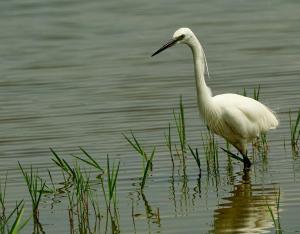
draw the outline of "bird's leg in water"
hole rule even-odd
[[[243,158],[244,168],[247,169],[245,168],[250,168],[252,163],[251,162],[247,156],[247,152],[246,155],[243,155],[242,153]]]
[[[251,167],[251,163],[248,157],[240,152],[242,154],[243,158],[243,159],[234,154],[228,150],[221,147],[219,147],[231,157],[240,161],[244,163],[244,168],[247,169],[245,168],[249,168]]]

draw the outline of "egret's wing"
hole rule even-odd
[[[249,124],[250,124],[247,118],[238,108],[232,107],[225,107],[224,109],[223,107],[222,115],[225,126],[230,129],[230,130],[234,136],[231,136],[235,138],[237,137],[240,139],[245,139],[249,138],[249,128],[250,128]]]
[[[254,137],[258,135],[262,132],[265,132],[270,129],[277,127],[278,121],[272,111],[267,107],[261,103],[251,98],[250,98],[235,94],[224,94],[213,97],[216,103],[222,110],[222,115],[225,122],[228,127],[231,128],[234,133],[244,138],[249,138]]]
[[[243,103],[239,102],[236,103],[237,108],[241,111],[256,128],[259,133],[268,131],[269,129],[273,129],[277,127],[278,125],[278,121],[276,117],[272,111],[268,107],[257,101],[251,98],[240,96],[243,97]]]

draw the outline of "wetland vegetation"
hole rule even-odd
[[[67,207],[65,211],[66,223],[69,227],[70,233],[121,233],[122,229],[119,221],[123,218],[120,212],[120,204],[118,194],[118,186],[122,181],[118,177],[122,169],[122,164],[120,160],[114,160],[113,156],[106,155],[106,161],[99,161],[96,156],[92,156],[84,148],[79,148],[80,155],[71,155],[70,160],[66,160],[51,148],[52,158],[53,163],[59,168],[61,175],[57,182],[53,181],[51,170],[48,171],[49,178],[41,178],[39,173],[42,169],[30,167],[25,169],[19,162],[19,167],[31,199],[31,206],[23,200],[17,201],[15,206],[11,208],[6,207],[6,197],[9,196],[7,189],[7,174],[0,182],[0,233],[21,233],[24,227],[30,223],[33,228],[32,233],[44,233],[43,224],[40,220],[40,204],[50,199],[67,200]],[[172,168],[172,173],[170,177],[170,193],[173,197],[174,208],[178,209],[176,202],[176,196],[182,197],[181,202],[188,202],[189,191],[188,180],[195,180],[196,184],[192,200],[192,204],[197,196],[201,197],[202,180],[215,184],[217,190],[221,179],[220,172],[219,157],[226,157],[226,154],[220,151],[220,146],[225,147],[228,154],[226,170],[229,179],[233,177],[233,166],[240,166],[231,154],[231,148],[229,144],[219,143],[213,133],[208,130],[201,133],[202,145],[197,145],[195,149],[188,143],[187,138],[184,107],[181,96],[178,111],[174,109],[172,122],[167,126],[165,134],[165,146],[170,155],[170,164]],[[254,228],[271,228],[271,222],[276,233],[282,233],[282,228],[280,224],[280,190],[274,184],[266,187],[261,187],[251,182],[251,171],[240,171],[241,179],[232,191],[233,195],[228,198],[233,205],[217,208],[212,232],[220,233],[224,230],[236,230],[242,227],[243,222],[237,221],[242,219],[262,222]],[[147,199],[145,188],[155,183],[151,178],[155,173],[156,159],[156,145],[147,153],[145,148],[132,130],[129,136],[122,134],[132,148],[132,152],[140,157],[141,171],[136,176],[135,181],[128,190],[128,201],[131,205],[132,230],[138,234],[136,224],[141,216],[145,217],[149,226],[154,223],[159,227],[164,219],[161,215],[160,207],[152,208]],[[268,143],[266,135],[252,143],[252,158],[254,170],[265,170],[268,162]],[[284,146],[292,148],[294,158],[298,156],[300,125],[300,110],[294,119],[292,112],[289,113],[290,139],[290,144]],[[145,210],[143,215],[136,211],[135,202],[137,198],[143,201]],[[197,165],[198,173],[188,174],[187,167],[192,164]],[[257,208],[248,213],[241,215],[250,204]],[[252,194],[252,188],[262,192],[259,196]],[[175,191],[175,183],[181,184],[180,192]],[[254,96],[258,99],[260,90],[254,90]]]

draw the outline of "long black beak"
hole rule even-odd
[[[173,39],[168,42],[155,52],[150,56],[152,57],[156,55],[166,49],[173,46],[174,45],[180,40],[184,38],[181,36],[178,37]]]

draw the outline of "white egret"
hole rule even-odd
[[[153,56],[174,45],[183,43],[189,46],[192,50],[194,63],[194,69],[196,81],[197,96],[198,106],[200,114],[206,123],[210,130],[226,139],[230,143],[237,148],[242,155],[245,168],[248,168],[252,165],[247,155],[247,144],[255,139],[262,133],[264,133],[271,129],[275,129],[278,125],[278,120],[272,111],[267,107],[261,103],[251,98],[231,93],[224,94],[213,96],[210,89],[206,84],[205,79],[205,68],[207,68],[205,55],[202,47],[199,41],[192,31],[188,28],[180,28],[173,34],[173,39],[164,45],[151,56]]]

